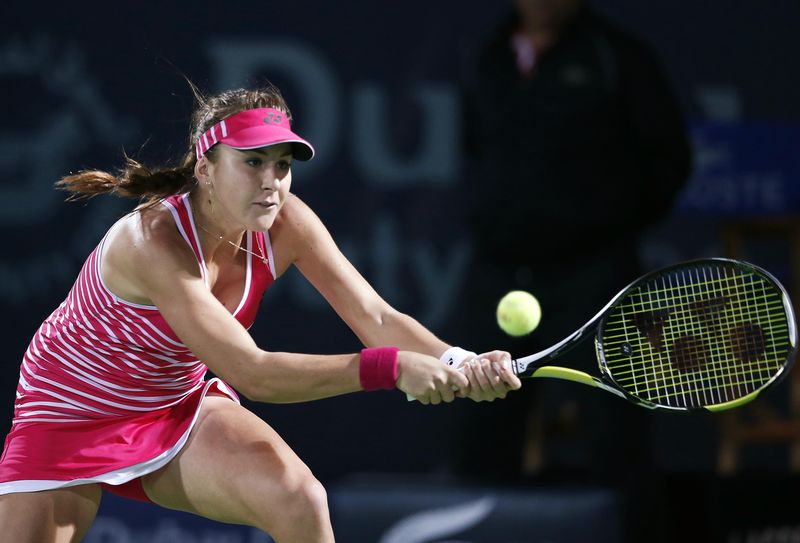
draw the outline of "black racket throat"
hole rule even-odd
[[[582,343],[588,338],[594,336],[598,323],[602,318],[606,310],[611,304],[610,303],[586,324],[558,343],[542,351],[520,358],[512,360],[512,370],[521,378],[528,378],[532,377],[535,371],[540,368],[547,365],[557,358],[563,355]]]

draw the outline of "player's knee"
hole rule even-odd
[[[277,487],[274,481],[268,484],[266,488],[256,491],[255,495],[262,496],[268,491],[272,499],[266,502],[262,499],[257,499],[255,503],[251,504],[251,512],[255,515],[254,524],[271,533],[295,533],[298,529],[313,531],[328,522],[329,515],[328,511],[327,494],[323,486],[311,473],[307,468],[287,471],[277,482]]]
[[[314,476],[309,473],[295,481],[291,484],[287,490],[290,495],[288,499],[292,510],[290,514],[299,516],[299,520],[307,522],[327,516],[328,509],[327,494],[325,488]]]
[[[312,477],[304,486],[303,491],[304,499],[308,505],[309,513],[317,517],[328,517],[328,502],[327,493],[323,485],[316,479]]]
[[[279,520],[293,526],[303,526],[309,529],[324,524],[329,516],[328,511],[327,494],[323,486],[309,471],[301,475],[295,474],[287,480],[284,489],[285,495],[282,504]]]

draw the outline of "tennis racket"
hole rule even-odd
[[[792,365],[797,349],[797,335],[794,311],[785,289],[770,273],[752,264],[731,259],[711,258],[680,263],[649,273],[629,284],[586,324],[568,337],[544,351],[512,360],[512,369],[521,378],[554,378],[573,381],[599,388],[647,408],[675,411],[721,411],[746,404],[784,377]],[[600,378],[573,369],[546,365],[590,336],[594,335]]]

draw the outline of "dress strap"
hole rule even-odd
[[[204,283],[208,286],[208,274],[202,249],[199,240],[199,236],[194,221],[188,193],[177,195],[173,195],[161,201],[171,212],[176,223],[178,229],[184,239],[190,247],[198,262]]]

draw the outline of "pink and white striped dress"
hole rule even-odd
[[[171,460],[185,444],[205,396],[212,391],[239,401],[234,391],[219,379],[204,380],[208,368],[178,339],[155,306],[135,304],[118,298],[102,283],[101,260],[105,237],[87,259],[66,300],[42,323],[23,357],[11,431],[7,436],[0,464],[0,494],[44,490],[89,483],[122,484],[156,470]],[[241,300],[233,315],[247,329],[253,324],[263,292],[276,278],[269,236],[259,232],[246,233],[246,249],[267,256],[269,265],[248,253],[246,279]],[[169,197],[162,202],[172,214],[180,233],[193,250],[207,285],[207,272],[187,194]]]

